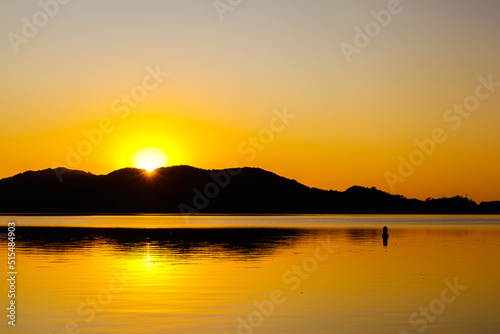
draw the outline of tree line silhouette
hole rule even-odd
[[[500,214],[500,201],[477,203],[470,199],[462,196],[434,199],[429,198],[424,201],[387,193],[374,188],[354,186],[344,191],[323,190],[306,186],[297,182],[258,168],[244,168],[237,170],[207,170],[186,166],[175,166],[158,169],[150,174],[140,169],[124,168],[102,176],[75,170],[65,170],[63,182],[58,179],[55,169],[26,172],[0,180],[0,213],[37,214],[123,214],[146,213],[184,213],[189,211],[182,208],[191,208],[193,213],[290,214]],[[222,174],[233,175],[229,179],[220,177],[217,183],[213,176]],[[215,184],[219,184],[219,189],[215,191]]]

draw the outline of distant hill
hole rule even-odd
[[[30,171],[0,180],[0,213],[39,214],[120,214],[143,213],[223,213],[272,214],[325,214],[329,213],[360,214],[403,214],[407,213],[420,214],[500,214],[500,202],[485,202],[478,204],[468,198],[460,197],[421,200],[409,199],[399,195],[392,195],[376,189],[357,186],[352,187],[343,192],[322,190],[308,187],[297,182],[258,168],[251,168],[216,170],[205,170],[187,166],[163,167],[150,174],[141,169],[127,168],[118,170],[106,175],[96,175],[76,170],[58,169],[48,169],[40,171]]]

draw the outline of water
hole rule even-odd
[[[3,222],[15,221],[17,230],[16,249],[17,278],[16,287],[16,328],[7,328],[7,319],[0,327],[0,333],[46,334],[75,333],[393,333],[500,333],[500,216],[225,216],[184,217],[166,216],[90,217],[2,217]],[[3,305],[7,305],[7,283],[4,279],[0,285]],[[383,225],[388,225],[390,236],[385,246],[381,236]],[[2,254],[7,252],[5,227],[0,235]],[[3,259],[1,271],[8,272]]]

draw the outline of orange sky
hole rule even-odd
[[[500,45],[498,41],[500,6],[496,1],[456,2],[443,1],[419,2],[401,1],[399,7],[389,8],[389,1],[298,1],[248,1],[222,14],[210,1],[202,3],[141,1],[73,2],[48,9],[53,14],[33,32],[24,25],[43,19],[43,9],[38,1],[0,3],[0,30],[6,38],[1,39],[0,120],[0,179],[28,170],[38,170],[61,165],[100,174],[131,165],[132,154],[144,147],[158,147],[169,155],[171,165],[186,164],[204,168],[223,168],[234,159],[242,166],[257,166],[318,188],[344,190],[352,185],[373,186],[385,191],[420,198],[465,195],[477,201],[500,200],[500,139],[498,135],[500,123]],[[86,154],[68,160],[68,150],[79,149]],[[356,53],[346,55],[341,45],[358,48]],[[400,157],[412,164],[410,172],[402,167]],[[420,149],[415,140],[428,143],[431,138],[435,143]],[[434,129],[441,129],[440,143],[432,137]],[[356,32],[371,28],[364,41]],[[462,104],[471,111],[459,111],[453,106]],[[282,120],[277,115],[286,111],[291,116]]]

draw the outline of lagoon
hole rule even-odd
[[[500,333],[500,327],[500,268],[500,216],[388,216],[372,215],[276,216],[147,216],[116,216],[38,217],[30,216],[2,217],[5,227],[10,220],[16,222],[16,327],[7,328],[7,320],[0,328],[2,333],[135,333],[480,333]],[[0,235],[0,248],[7,253],[6,227]],[[389,238],[385,244],[382,238],[382,226],[389,226]],[[0,286],[3,292],[9,290],[5,279]],[[2,292],[3,305],[7,305],[7,295]]]

